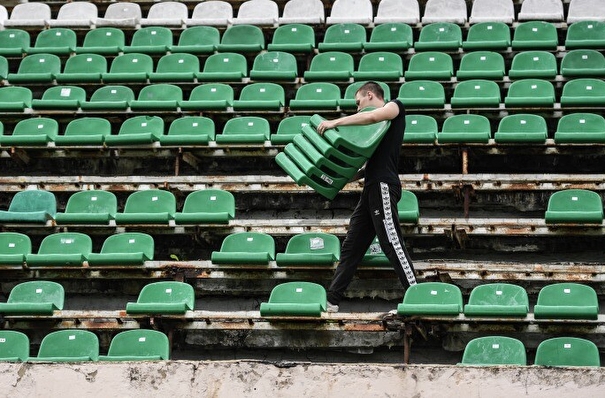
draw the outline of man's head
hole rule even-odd
[[[384,105],[384,92],[382,88],[378,83],[370,81],[363,84],[357,91],[355,95],[355,98],[358,111],[365,108],[369,106],[380,107]]]

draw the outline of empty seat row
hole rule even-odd
[[[39,190],[27,190],[16,193],[13,197],[7,210],[0,210],[0,220],[4,223],[44,223],[48,220],[53,220],[58,224],[107,224],[115,221],[116,224],[166,224],[172,221],[182,224],[226,223],[235,216],[235,203],[233,195],[228,191],[216,189],[207,189],[195,191],[187,195],[181,212],[177,212],[175,195],[168,191],[151,189],[131,193],[127,198],[122,212],[117,212],[117,200],[114,194],[108,191],[94,190],[76,192],[70,196],[64,212],[56,212],[56,197],[52,192]]]

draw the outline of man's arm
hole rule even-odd
[[[325,130],[334,128],[339,126],[356,125],[366,125],[381,122],[387,120],[391,120],[398,116],[399,112],[399,107],[394,102],[389,102],[382,107],[371,110],[373,111],[362,112],[332,120],[324,120],[317,128],[317,132],[321,135]]]

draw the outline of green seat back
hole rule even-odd
[[[9,72],[9,68],[8,61],[5,57],[0,55],[0,80],[6,80],[7,77]]]
[[[593,142],[605,142],[605,118],[601,115],[594,113],[589,113],[579,112],[565,115],[560,118],[557,124],[557,128],[554,135],[555,143]]]
[[[403,140],[406,143],[434,143],[436,140],[438,132],[438,128],[437,123],[434,117],[426,115],[414,114],[407,114],[406,119],[405,130]]]
[[[114,85],[106,85],[95,90],[90,98],[90,100],[84,103],[80,104],[81,108],[85,110],[112,109],[120,109],[125,110],[135,98],[134,93],[130,87]]]
[[[283,87],[279,84],[267,82],[263,82],[261,83],[255,83],[246,85],[242,90],[240,94],[239,100],[235,100],[233,105],[235,110],[278,110],[285,105],[285,92]]]
[[[413,192],[406,190],[402,190],[401,197],[397,204],[398,217],[401,222],[408,223],[417,223],[419,218],[419,209],[418,200],[416,196]]]
[[[484,366],[507,365],[527,366],[527,361],[525,347],[522,342],[514,338],[499,336],[487,336],[473,339],[466,345],[460,365],[479,365]]]
[[[56,74],[60,73],[61,67],[61,63],[60,59],[57,55],[44,53],[42,54],[35,54],[29,55],[22,59],[19,65],[17,73],[9,73],[8,78],[9,83],[13,84],[26,83],[51,83]]]
[[[57,82],[63,83],[66,82],[100,82],[102,74],[107,72],[107,58],[98,54],[78,54],[67,59],[62,73],[57,74],[56,78]]]
[[[567,190],[559,191],[552,194],[548,202],[548,206],[545,215],[545,219],[546,223],[586,223],[601,224],[603,220],[603,206],[601,196],[595,192],[583,189],[569,189]]]
[[[48,53],[60,55],[66,55],[75,52],[76,44],[77,40],[75,32],[73,30],[66,28],[52,28],[40,31],[36,38],[34,47],[27,50],[30,53]]]
[[[74,193],[69,198],[64,212],[57,213],[55,216],[57,223],[62,224],[78,223],[79,224],[107,224],[110,220],[114,218],[117,211],[117,199],[114,193],[109,191],[97,190],[88,190]]]
[[[30,254],[26,256],[27,265],[36,266],[61,265],[66,266],[77,266],[82,265],[86,258],[92,251],[92,241],[89,235],[77,232],[58,232],[46,236],[42,241],[39,247],[37,254]]]
[[[546,51],[537,50],[535,51],[525,51],[517,53],[514,57],[508,73],[511,79],[524,78],[535,78],[554,79],[557,74],[557,62],[554,54]]]
[[[10,330],[0,330],[0,361],[7,361],[14,362],[21,361],[26,361],[29,356],[29,346],[30,344],[28,336],[21,332]]]
[[[580,78],[567,81],[564,85],[560,101],[561,106],[601,106],[605,105],[605,81],[600,79],[590,78]]]
[[[138,191],[129,195],[126,201],[123,213],[116,213],[116,223],[166,223],[173,218],[176,211],[176,200],[174,196],[171,192],[157,189],[151,189],[149,190]]]
[[[213,53],[220,42],[220,34],[217,28],[212,26],[192,26],[183,30],[179,36],[178,45],[170,47],[170,51],[173,53],[206,54]]]
[[[195,87],[191,92],[188,100],[179,102],[181,109],[186,110],[225,110],[229,107],[233,106],[234,96],[233,88],[229,85],[222,83],[207,83]]]
[[[82,87],[76,86],[54,86],[45,90],[41,99],[40,100],[34,99],[32,102],[32,108],[37,109],[70,109],[77,110],[80,103],[86,101],[86,92]]]
[[[524,79],[515,81],[510,85],[506,96],[504,100],[505,106],[508,108],[516,107],[543,106],[552,107],[555,102],[555,90],[554,86],[550,81],[541,79]]]
[[[475,51],[465,53],[462,58],[456,76],[459,80],[464,79],[495,79],[499,80],[503,78],[505,73],[505,68],[504,59],[502,55],[496,52],[490,51]]]
[[[409,62],[408,67],[404,74],[406,81],[411,80],[449,80],[453,75],[453,61],[451,56],[447,53],[430,51],[429,52],[417,53],[413,55]]]
[[[40,190],[27,190],[16,193],[13,197],[7,211],[0,211],[0,222],[31,222],[44,223],[55,216],[56,210],[56,198],[52,192]]]
[[[308,70],[304,72],[304,79],[307,81],[348,81],[352,75],[354,68],[354,64],[353,57],[348,53],[336,51],[328,51],[316,55],[312,58],[310,66]]]
[[[407,50],[413,46],[413,33],[410,25],[403,23],[383,23],[375,26],[372,30],[369,41],[364,44],[364,49],[366,52],[371,51],[396,51]]]
[[[468,303],[464,307],[464,314],[467,316],[496,316],[500,317],[513,316],[523,317],[527,315],[529,307],[528,295],[524,288],[520,286],[506,283],[489,283],[481,285],[475,287],[471,292]]]
[[[403,75],[403,63],[401,57],[397,53],[380,51],[381,52],[374,52],[363,55],[359,63],[358,70],[353,72],[353,76],[355,80],[368,80],[375,79],[381,81],[398,81]]]
[[[185,312],[194,310],[195,300],[195,294],[192,286],[184,282],[168,281],[162,281],[146,284],[140,292],[136,303],[127,303],[126,312],[130,314],[184,314]]]
[[[336,85],[332,83],[322,82],[315,82],[302,85],[296,91],[295,98],[288,103],[291,110],[317,110],[328,109],[335,110],[338,106],[341,95],[340,88]]]
[[[136,116],[126,120],[121,124],[118,135],[110,135],[105,137],[105,142],[107,146],[118,145],[147,144],[160,140],[158,139],[164,134],[164,123],[163,118],[156,116]]]
[[[62,310],[64,305],[64,297],[65,295],[63,286],[55,282],[37,280],[33,281],[23,282],[16,285],[11,291],[6,303],[0,303],[0,313],[20,315],[29,314],[52,315],[54,310]]]
[[[350,84],[346,87],[344,95],[342,99],[340,99],[338,103],[341,109],[352,109],[357,110],[357,106],[355,96],[358,89],[367,81],[357,81]],[[390,87],[386,83],[381,81],[377,81],[377,82],[383,90],[384,94],[384,101],[391,101],[391,96]]]
[[[479,22],[481,23],[472,24],[469,29],[467,35],[466,40],[463,40],[462,47],[465,51],[484,50],[490,50],[494,51],[505,50],[511,46],[511,36],[509,26],[502,22]]]
[[[463,311],[463,303],[461,291],[458,287],[452,284],[440,282],[424,282],[409,287],[404,294],[403,302],[398,305],[397,310],[398,314],[403,316],[426,315],[450,315],[457,316]]]
[[[198,80],[205,81],[229,81],[240,80],[248,75],[248,70],[247,61],[244,55],[242,54],[231,52],[224,53],[218,53],[210,55],[206,60],[202,72],[198,74]]]
[[[220,42],[217,47],[217,50],[223,52],[259,52],[265,48],[265,40],[264,35],[260,27],[253,25],[243,24],[230,26],[223,34]]]
[[[18,265],[22,266],[25,260],[25,256],[31,253],[32,247],[30,239],[27,235],[16,232],[0,232],[0,263],[8,265]]]
[[[99,344],[98,337],[91,331],[79,329],[66,329],[49,333],[43,338],[36,358],[29,358],[29,360],[60,362],[97,361],[99,354]]]
[[[167,134],[160,137],[160,141],[161,145],[206,145],[210,141],[214,141],[215,137],[215,125],[213,120],[208,117],[198,116],[185,116],[174,120],[171,124]]]
[[[261,303],[260,312],[261,316],[313,316],[317,317],[321,316],[321,312],[325,312],[327,307],[327,297],[325,289],[319,284],[307,282],[288,282],[277,285],[273,288],[267,303]]]
[[[498,107],[501,100],[500,89],[497,83],[493,81],[481,79],[473,79],[460,82],[456,85],[451,101],[452,107]]]
[[[558,43],[558,37],[557,30],[554,24],[543,21],[520,22],[514,30],[512,45],[513,50],[539,49],[548,50],[556,50]]]
[[[378,267],[387,266],[391,266],[390,260],[386,256],[383,251],[380,245],[379,241],[376,236],[366,251],[361,262],[360,261],[360,266],[374,266]]]
[[[423,26],[420,32],[418,40],[415,42],[414,47],[417,51],[446,50],[458,50],[462,45],[462,31],[459,25],[449,22],[435,22]]]
[[[578,21],[568,25],[565,42],[566,49],[589,48],[601,48],[605,47],[605,21],[584,20],[586,21]]]
[[[535,318],[557,318],[580,319],[597,319],[599,310],[599,303],[595,290],[590,286],[577,283],[565,282],[561,283],[556,283],[545,286],[539,291],[537,302],[534,308],[534,314]]]
[[[298,234],[290,238],[288,242],[284,253],[277,253],[276,262],[278,266],[301,265],[332,265],[340,259],[340,241],[336,235],[324,233],[315,233],[311,232]]]
[[[151,82],[176,81],[188,82],[193,81],[200,70],[200,66],[198,57],[192,54],[184,53],[176,53],[162,56],[159,60],[155,72],[151,73],[149,77]]]
[[[30,89],[25,87],[13,86],[7,87],[0,87],[0,110],[5,111],[23,111],[25,107],[30,109],[32,101],[32,93]]]
[[[583,338],[569,337],[557,337],[542,341],[538,346],[536,353],[534,364],[544,366],[600,366],[600,357],[598,347],[592,342]]]
[[[55,143],[58,145],[102,145],[105,137],[111,134],[111,123],[106,119],[98,117],[84,117],[71,120],[66,127],[63,135],[60,135],[55,138]]]
[[[103,82],[145,82],[150,74],[153,72],[153,61],[150,55],[139,53],[126,53],[118,56],[114,58],[111,64],[109,72],[102,75]]]
[[[240,232],[227,235],[222,243],[220,250],[212,252],[211,257],[211,262],[219,264],[229,263],[250,264],[266,264],[275,259],[275,243],[272,236],[264,233],[254,232]]]
[[[472,114],[459,114],[446,118],[443,124],[441,132],[437,136],[439,143],[459,143],[464,142],[487,143],[491,137],[491,126],[488,118],[482,115]]]
[[[162,83],[158,83],[144,86],[139,93],[137,100],[130,102],[131,109],[136,110],[172,110],[176,111],[179,102],[183,100],[182,90],[178,85]]]
[[[271,43],[268,44],[268,51],[281,51],[293,53],[298,52],[311,52],[315,47],[315,33],[312,26],[302,24],[286,24],[278,27],[274,32]]]
[[[8,29],[0,31],[0,55],[5,56],[21,56],[30,45],[30,36],[28,32],[24,30],[20,29]]]
[[[124,47],[124,53],[130,53],[159,54],[166,53],[173,43],[173,38],[172,31],[166,27],[152,26],[154,27],[145,27],[135,30],[130,45]]]
[[[100,253],[90,253],[88,256],[89,265],[141,265],[146,261],[153,260],[155,246],[153,237],[145,233],[135,232],[125,232],[112,235],[106,238],[102,246]]]
[[[532,114],[515,114],[506,116],[500,120],[497,130],[494,135],[496,142],[545,142],[548,134],[548,129],[546,121],[543,116]]]
[[[337,24],[329,25],[325,32],[323,41],[318,44],[319,51],[361,51],[366,40],[366,34],[365,27],[359,24],[351,23],[339,23]]]
[[[162,332],[154,330],[137,329],[124,331],[119,333],[112,338],[109,348],[107,356],[100,356],[98,360],[105,361],[126,361],[149,360],[168,360],[170,352],[169,341],[168,337]]]
[[[566,53],[561,62],[561,74],[565,77],[576,77],[580,76],[593,77],[600,77],[605,76],[605,56],[599,51],[591,49],[575,49]]]
[[[3,145],[45,146],[49,142],[54,141],[58,134],[58,124],[56,120],[44,117],[37,118],[23,119],[17,123],[11,135],[6,135],[0,136],[0,143]]]
[[[445,91],[443,85],[439,82],[427,80],[416,80],[407,82],[401,85],[398,95],[398,99],[402,102],[404,106],[412,108],[428,108],[437,107],[442,108],[445,104]]]
[[[309,125],[310,121],[310,115],[296,115],[294,116],[286,117],[281,120],[278,126],[276,133],[271,134],[270,139],[273,144],[286,144],[291,142],[295,135],[301,134],[302,128]]]
[[[120,29],[112,27],[99,27],[95,29],[88,30],[85,35],[82,47],[76,47],[76,53],[91,53],[103,55],[116,55],[123,50],[125,43],[125,33]]]
[[[226,223],[235,217],[235,200],[233,194],[229,191],[218,189],[203,189],[188,194],[181,213],[176,213],[175,218],[177,224],[190,223],[198,224],[201,223]]]
[[[226,122],[221,134],[217,134],[215,138],[217,143],[259,143],[270,139],[270,129],[269,122],[265,118],[254,116],[244,116],[230,119]]]
[[[254,60],[253,67],[250,72],[250,78],[254,80],[268,80],[272,81],[287,80],[295,80],[298,74],[296,58],[292,54],[280,51],[271,51],[258,54]]]

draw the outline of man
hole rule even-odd
[[[316,129],[321,136],[328,129],[350,125],[365,125],[390,120],[390,126],[373,154],[365,166],[364,187],[359,201],[351,217],[348,232],[342,246],[341,259],[328,290],[328,312],[338,312],[340,302],[344,296],[344,292],[352,280],[357,267],[375,236],[379,239],[381,248],[390,261],[404,287],[416,284],[414,269],[403,241],[397,211],[397,203],[401,196],[401,184],[398,174],[398,166],[405,125],[405,111],[402,103],[396,99],[385,104],[383,91],[379,84],[372,82],[367,82],[358,89],[355,96],[358,112],[367,107],[374,107],[375,109],[336,119],[323,121]]]

